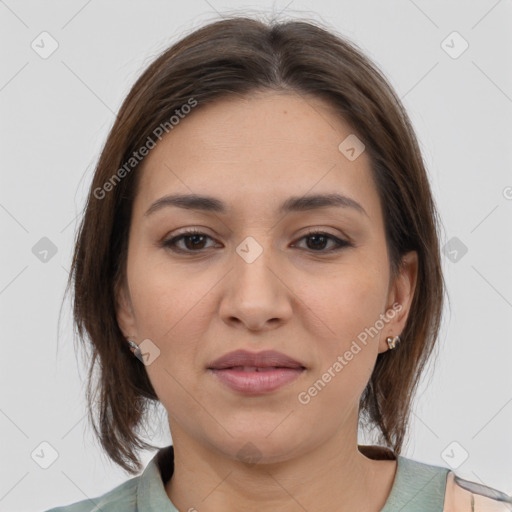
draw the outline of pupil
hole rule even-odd
[[[323,240],[321,241],[325,242],[325,237],[322,235],[312,235],[309,237],[311,241],[312,240],[316,239],[318,242],[318,239]],[[318,248],[319,247],[318,245],[314,243],[313,246],[314,247]],[[320,246],[322,246],[325,244],[321,243],[320,242]]]
[[[199,241],[196,239],[200,238],[204,238],[203,237],[202,235],[189,235],[188,238],[189,241],[192,241],[191,246],[192,244],[192,248],[197,248],[196,243]]]

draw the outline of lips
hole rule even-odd
[[[243,350],[238,350],[224,355],[216,360],[207,367],[210,369],[218,370],[229,369],[227,368],[248,371],[267,371],[270,369],[282,368],[301,369],[305,368],[301,363],[279,352],[271,350],[254,353]]]
[[[256,353],[240,350],[227,354],[216,360],[208,366],[208,371],[224,386],[237,393],[247,395],[260,395],[274,391],[292,382],[300,376],[306,369],[301,363],[279,352],[273,351],[265,351]]]

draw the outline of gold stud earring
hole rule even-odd
[[[390,350],[395,349],[398,343],[401,341],[399,336],[396,336],[392,337],[387,337],[386,341]]]
[[[127,339],[128,344],[130,345],[130,349],[135,356],[140,359],[141,352],[140,348],[136,343],[129,339]]]

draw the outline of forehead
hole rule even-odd
[[[354,133],[351,127],[337,114],[330,105],[315,97],[271,92],[253,94],[247,98],[223,99],[196,108],[157,143],[143,161],[135,208],[141,210],[165,194],[177,193],[188,194],[195,193],[217,197],[237,209],[266,205],[277,208],[287,197],[318,193],[341,193],[363,204],[370,217],[379,214],[379,201],[370,170],[370,159],[364,150],[355,160],[349,160],[339,149],[339,144]]]

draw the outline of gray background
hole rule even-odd
[[[74,351],[69,303],[64,304],[60,325],[58,321],[77,220],[102,145],[121,102],[140,73],[160,51],[196,27],[227,13],[281,12],[281,19],[300,17],[326,22],[356,43],[380,66],[404,101],[420,140],[444,226],[442,245],[449,244],[443,262],[449,294],[435,371],[423,380],[414,412],[410,440],[403,454],[431,464],[456,467],[457,474],[512,493],[512,339],[512,211],[511,134],[512,130],[511,1],[336,1],[332,0],[259,2],[189,0],[185,4],[168,1],[0,1],[1,62],[0,89],[1,168],[0,215],[2,242],[0,273],[1,338],[2,342],[0,402],[0,511],[39,510],[97,496],[130,477],[107,459],[95,441],[85,416],[85,371]],[[41,44],[42,31],[47,31],[59,46],[53,54],[44,59],[30,46]],[[155,419],[154,443],[160,446],[171,444],[164,413]],[[52,450],[41,443],[48,442],[59,455],[50,466]],[[49,247],[48,237],[57,252],[43,253]],[[144,452],[142,458],[145,464],[154,453]],[[44,48],[50,50],[50,39],[45,39]],[[465,40],[470,46],[460,55]],[[464,40],[451,35],[456,30]]]

